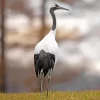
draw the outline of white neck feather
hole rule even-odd
[[[55,38],[56,36],[56,29],[54,30],[50,30],[49,34],[52,34]]]

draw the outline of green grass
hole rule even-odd
[[[15,93],[17,94],[9,93],[0,93],[0,100],[96,100],[100,100],[100,91],[98,90],[92,90],[90,91],[75,92],[50,92],[49,95],[48,99],[46,97],[46,92],[44,92],[41,96],[40,93],[17,93],[19,94]]]

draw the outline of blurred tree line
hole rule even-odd
[[[4,27],[5,26],[4,23],[5,19],[7,16],[7,11],[11,11],[13,13],[18,14],[22,14],[26,16],[30,19],[30,22],[33,18],[34,16],[35,18],[35,14],[34,11],[35,13],[34,7],[32,8],[28,6],[28,4],[29,0],[0,0],[0,57],[1,55],[0,64],[0,91],[6,91],[5,88],[5,73],[6,75],[5,70],[5,66],[4,61],[5,63],[4,59],[5,60],[4,54],[4,50],[5,46],[4,41],[5,32]],[[42,0],[41,9],[41,13],[42,11],[41,16],[42,27],[41,30],[40,39],[42,39],[44,37],[45,25],[44,21],[45,17],[45,5],[47,1],[48,0]],[[57,0],[59,1],[69,3],[67,4],[72,4],[76,2],[77,1],[79,0]],[[4,8],[6,9],[4,12]],[[4,15],[5,13],[5,17]]]

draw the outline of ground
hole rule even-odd
[[[71,92],[59,92],[55,91],[57,92],[54,91],[49,93],[49,95],[48,99],[46,97],[46,93],[45,91],[42,95],[39,93],[17,93],[19,94],[13,93],[15,94],[11,93],[6,93],[8,94],[4,93],[0,93],[0,100],[95,100],[100,100],[100,90],[93,90],[89,91],[85,91]]]

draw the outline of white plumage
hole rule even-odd
[[[55,64],[57,61],[58,49],[58,45],[55,39],[56,31],[56,30],[53,31],[52,29],[40,42],[36,45],[35,49],[34,54],[39,54],[41,50],[45,50],[44,51],[55,55]]]

